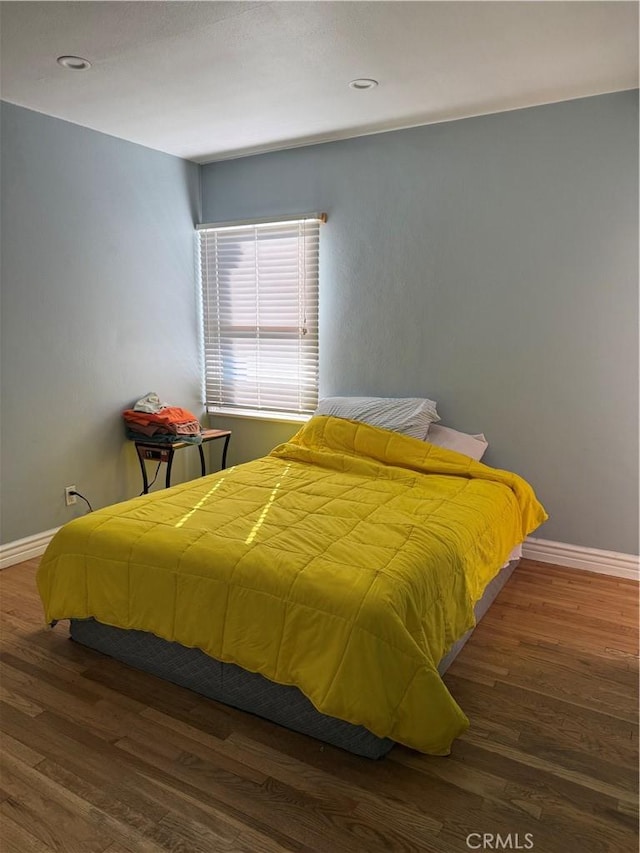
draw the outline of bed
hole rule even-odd
[[[486,466],[454,451],[364,423],[331,416],[315,416],[290,440],[262,459],[99,511],[67,524],[55,536],[41,562],[37,580],[48,624],[69,618],[74,639],[148,671],[368,757],[380,757],[397,741],[427,754],[444,755],[469,723],[442,680],[441,673],[514,566],[514,549],[547,517],[529,485],[515,474]]]

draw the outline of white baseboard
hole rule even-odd
[[[41,533],[32,535],[0,546],[0,570],[43,554],[54,535],[61,528],[56,528]]]
[[[634,555],[597,549],[530,537],[523,544],[522,548],[524,557],[534,560],[634,580],[640,580],[640,557]]]
[[[525,558],[634,580],[640,580],[640,560],[638,556],[596,549],[530,537],[522,544],[522,553]],[[0,570],[43,554],[59,527],[0,546]]]

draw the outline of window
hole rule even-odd
[[[303,420],[316,409],[318,393],[318,279],[319,233],[322,214],[272,222],[198,226],[202,283],[206,411]]]

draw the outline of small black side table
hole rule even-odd
[[[167,463],[165,487],[170,488],[171,470],[175,451],[187,447],[194,446],[191,442],[181,441],[170,443],[146,442],[142,439],[134,441],[141,469],[143,481],[143,494],[148,494],[149,487],[146,469],[145,460],[152,460]],[[228,446],[232,431],[211,429],[201,431],[202,444],[197,445],[200,454],[201,470],[201,475],[205,477],[206,471],[205,460],[203,450],[203,444],[213,440],[224,439],[224,444],[221,465],[221,469],[225,469]]]

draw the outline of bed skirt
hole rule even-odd
[[[331,717],[319,712],[297,687],[276,684],[259,674],[249,672],[236,665],[218,661],[198,649],[187,648],[178,643],[167,641],[147,632],[122,629],[105,625],[93,619],[70,619],[70,634],[74,641],[103,653],[133,667],[194,691],[206,697],[249,712],[358,755],[373,759],[381,758],[393,747],[394,741],[376,736],[364,727]],[[514,560],[506,565],[488,586],[474,610],[478,623],[511,575],[519,560]],[[471,635],[473,628],[451,648],[438,667],[440,674],[444,674]]]

